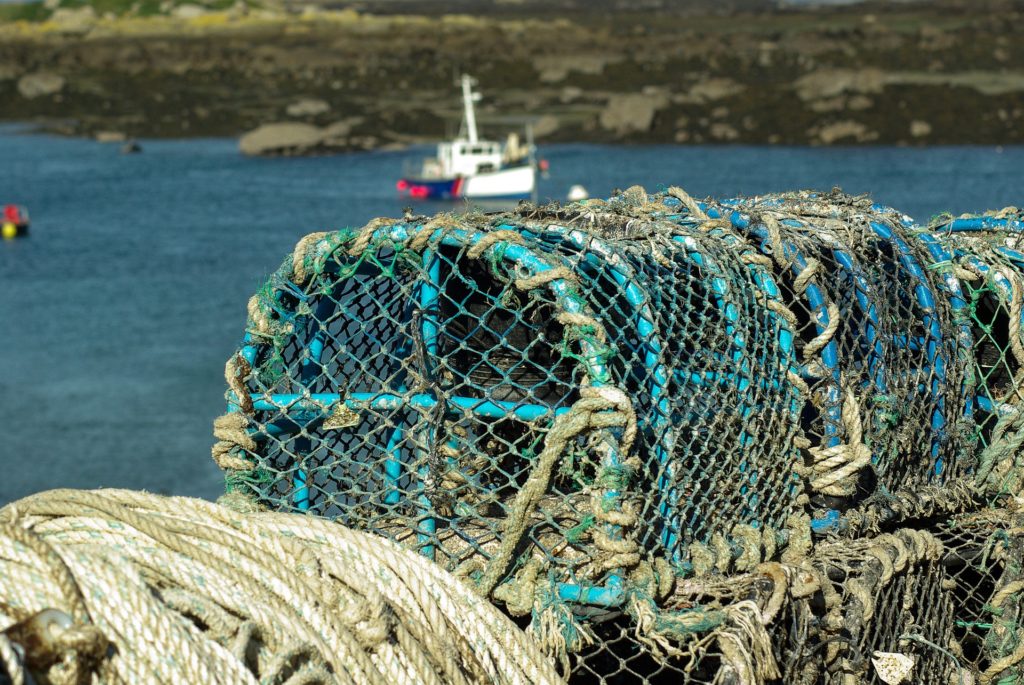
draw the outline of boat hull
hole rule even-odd
[[[428,199],[445,200],[462,198],[479,199],[528,199],[533,195],[536,179],[535,169],[531,164],[467,177],[458,177],[450,179],[431,179],[403,178],[398,182],[397,187],[400,193],[413,199]]]
[[[404,178],[398,181],[397,188],[402,195],[417,200],[447,200],[462,197],[461,192],[465,179],[459,177],[451,179],[430,179]]]
[[[533,194],[535,187],[535,168],[531,165],[503,169],[496,172],[472,176],[467,179],[463,193],[465,197],[481,199],[529,198]]]

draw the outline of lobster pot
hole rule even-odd
[[[767,451],[764,460],[754,456],[739,469],[774,489],[768,497],[753,494],[763,505],[758,519],[741,522],[772,526],[792,510],[792,496],[807,495],[819,531],[839,525],[843,512],[859,507],[880,492],[909,493],[922,486],[939,487],[973,470],[974,425],[969,396],[970,343],[958,310],[959,284],[930,269],[934,256],[898,213],[840,193],[803,193],[699,204],[677,189],[652,195],[634,187],[609,201],[527,210],[518,221],[549,241],[562,233],[561,244],[574,243],[592,252],[574,268],[585,276],[598,266],[624,271],[635,300],[651,303],[651,331],[639,337],[641,348],[625,343],[637,359],[651,340],[663,339],[668,378],[677,381],[668,388],[669,402],[692,408],[697,404],[687,393],[698,387],[709,389],[708,378],[731,379],[750,393],[742,399],[730,398],[725,384],[701,395],[717,403],[695,419],[707,430],[717,469],[740,447],[745,456],[754,442]],[[708,463],[699,442],[670,435],[649,450],[675,450],[671,465]],[[768,441],[751,440],[752,434],[722,426],[723,413],[738,422],[750,417],[773,437]],[[607,285],[586,282],[585,293],[626,291],[609,276]],[[647,399],[661,388],[642,379],[631,397]],[[711,517],[692,539],[729,530]],[[792,487],[784,490],[769,474],[789,467]],[[639,330],[628,322],[608,322],[612,331]],[[695,282],[674,261],[700,273]],[[708,359],[731,370],[701,368]],[[700,483],[698,471],[687,471],[687,481]],[[742,481],[726,468],[722,481]],[[686,347],[721,351],[693,355]],[[669,534],[684,537],[691,533],[678,527]],[[727,441],[734,434],[742,437],[735,447]],[[677,501],[668,508],[687,509]],[[744,511],[734,506],[726,516]],[[597,312],[610,309],[595,302]]]
[[[836,191],[697,202],[678,187],[652,194],[636,186],[606,201],[516,208],[503,213],[374,220],[361,229],[307,235],[249,303],[246,338],[226,367],[228,413],[216,421],[214,457],[227,472],[228,491],[247,506],[306,513],[395,539],[452,571],[480,595],[523,621],[575,682],[814,684],[1004,682],[1024,664],[1018,512],[1005,495],[1020,492],[1021,475],[1024,255],[1006,243],[1013,220],[968,232],[964,219],[922,230],[897,212]]]
[[[972,468],[971,417],[963,401],[967,379],[967,353],[945,280],[928,267],[932,260],[927,248],[907,229],[907,220],[894,211],[872,205],[869,200],[835,193],[799,193],[706,205],[707,216],[726,220],[772,262],[772,270],[798,332],[795,345],[802,376],[811,391],[802,422],[810,444],[810,487],[816,507],[841,511],[857,506],[879,491],[898,492],[955,480]],[[850,464],[861,465],[855,474],[838,481],[813,464],[839,454]],[[676,219],[695,222],[693,215]]]
[[[955,517],[939,527],[936,534],[948,552],[942,557],[944,587],[950,589],[954,613],[948,645],[966,671],[980,673],[992,682],[1019,682],[1024,676],[1024,641],[1024,569],[1019,561],[1024,557],[1024,535],[1019,512],[988,510]]]
[[[794,466],[800,463],[802,397],[793,346],[794,330],[771,304],[779,299],[780,291],[760,260],[749,260],[750,248],[720,231],[714,233],[668,224],[642,214],[637,208],[650,200],[633,192],[606,204],[533,209],[503,218],[498,230],[515,229],[535,246],[567,262],[589,307],[603,324],[614,352],[608,365],[614,383],[626,391],[637,414],[639,429],[630,488],[640,503],[638,538],[643,549],[671,560],[683,573],[692,567],[691,546],[699,553],[714,538],[732,542],[738,534],[779,530],[797,508],[796,501],[802,491]]]
[[[1024,398],[1024,333],[1022,327],[1024,292],[1024,254],[1017,243],[1024,230],[1024,221],[1011,217],[978,216],[947,220],[929,227],[921,240],[940,246],[936,250],[936,266],[959,284],[960,290],[953,302],[964,322],[973,348],[967,410],[974,413],[977,426],[976,440],[982,449],[1007,432],[1017,415],[1017,407]]]
[[[855,683],[890,684],[896,671],[905,672],[906,682],[922,683],[993,682],[1016,682],[1021,676],[1022,585],[1021,581],[1019,515],[1002,509],[954,517],[929,529],[901,528],[893,532],[839,543],[827,541],[816,548],[811,564],[819,571],[819,600],[794,598],[785,604],[775,628],[776,645],[783,664],[781,682]]]
[[[415,243],[409,227],[398,223],[367,233],[344,232],[313,237],[251,301],[246,343],[229,365],[231,407],[248,427],[240,452],[251,464],[232,473],[228,485],[270,508],[314,514],[410,543],[452,570],[473,556],[485,560],[498,540],[508,507],[527,479],[551,422],[577,399],[581,383],[598,383],[592,372],[601,372],[584,335],[560,322],[566,312],[581,312],[582,302],[560,279],[541,279],[535,287],[515,285],[553,268],[521,246],[473,250],[483,234],[471,231],[436,232],[435,241]],[[559,474],[542,496],[544,517],[533,532],[541,545],[550,528],[562,533],[581,524],[592,508],[581,483],[595,477],[582,462]],[[574,437],[563,447],[570,453],[578,448]]]

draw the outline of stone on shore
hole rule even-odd
[[[63,77],[53,73],[40,71],[21,76],[17,84],[18,91],[24,98],[29,99],[53,95],[62,91],[66,83]]]
[[[127,135],[121,131],[111,131],[105,130],[103,131],[98,131],[94,134],[94,138],[97,142],[104,143],[124,143],[127,139]]]
[[[615,132],[620,135],[635,132],[647,132],[651,129],[656,113],[667,105],[667,98],[659,94],[627,94],[612,96],[609,100],[607,106],[600,114],[599,121],[602,128]]]
[[[286,112],[289,117],[294,117],[298,118],[305,117],[313,117],[326,112],[330,110],[330,105],[323,100],[307,98],[303,98],[287,106]]]
[[[56,27],[58,33],[75,35],[86,34],[96,25],[97,15],[95,10],[90,4],[75,8],[71,7],[59,7],[54,10],[48,21]]]
[[[263,155],[292,155],[308,153],[318,147],[323,141],[323,131],[319,127],[308,124],[295,122],[281,122],[263,125],[243,135],[238,142],[242,153],[250,156]]]
[[[545,138],[555,133],[560,128],[561,122],[555,115],[546,114],[538,118],[534,124],[534,135],[538,138]]]
[[[243,135],[239,141],[240,152],[252,156],[291,156],[357,150],[375,149],[392,141],[394,136],[390,133],[381,137],[357,134],[352,130],[365,120],[360,116],[351,116],[323,127],[299,122],[280,122],[263,125]]]

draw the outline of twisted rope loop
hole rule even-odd
[[[0,627],[0,665],[19,683],[29,675],[60,685],[92,683],[359,683],[556,683],[562,681],[535,642],[465,585],[422,557],[389,541],[318,519],[275,513],[244,514],[202,501],[117,490],[88,492],[57,490],[34,496],[0,510]],[[25,639],[32,619],[56,608],[65,608],[72,618],[47,645]],[[16,645],[27,655],[21,660]]]

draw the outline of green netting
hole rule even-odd
[[[216,422],[215,460],[227,471],[231,497],[267,508],[311,513],[399,540],[467,579],[480,593],[525,623],[578,682],[793,683],[888,682],[879,675],[913,662],[903,683],[1011,682],[1024,651],[1018,640],[1018,522],[1006,498],[1019,493],[1019,435],[1021,261],[1004,244],[1012,219],[969,239],[949,225],[922,230],[894,211],[834,191],[698,203],[676,187],[653,195],[634,187],[610,200],[517,209],[503,214],[378,219],[361,229],[307,236],[250,302],[246,340],[227,365],[229,413]]]

